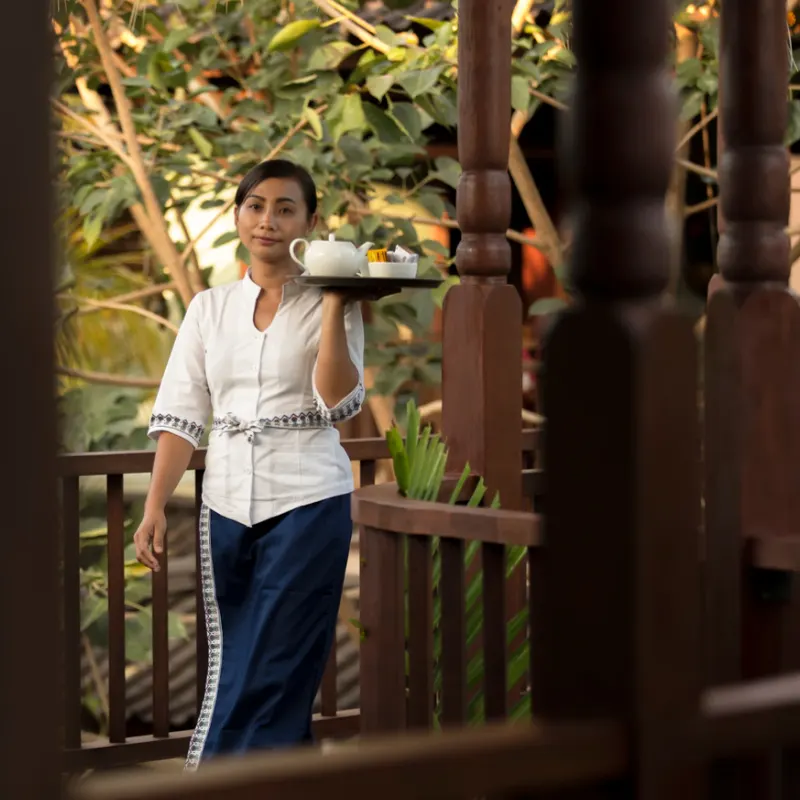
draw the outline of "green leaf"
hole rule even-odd
[[[395,77],[391,74],[375,75],[369,76],[366,80],[366,84],[368,91],[380,102],[395,82]]]
[[[344,99],[341,105],[340,117],[333,127],[333,137],[336,142],[346,133],[353,131],[361,131],[365,128],[367,123],[360,94],[349,94]]]
[[[296,20],[291,22],[286,25],[271,39],[267,49],[271,52],[290,50],[296,46],[300,39],[311,31],[320,27],[321,22],[318,18],[308,20]]]
[[[396,103],[388,114],[400,127],[412,141],[416,142],[422,137],[422,126],[419,112],[411,103]]]
[[[412,99],[416,98],[420,95],[428,93],[435,87],[443,70],[443,66],[437,66],[421,70],[413,70],[396,74],[396,82],[402,86]]]
[[[198,151],[206,158],[210,158],[213,153],[213,144],[195,128],[189,128],[188,131],[189,135]]]
[[[323,129],[321,119],[318,113],[314,109],[309,106],[306,106],[303,111],[303,118],[307,120],[307,122],[313,133],[314,137],[318,142],[323,138]]]
[[[102,233],[104,220],[104,215],[96,210],[95,212],[85,217],[83,221],[82,231],[84,240],[87,248],[92,249]]]
[[[407,406],[407,425],[406,448],[408,456],[409,468],[413,472],[415,465],[417,446],[420,434],[420,416],[413,399],[409,399]]]
[[[460,280],[459,276],[448,276],[438,287],[432,289],[431,293],[434,301],[438,308],[442,309],[447,292],[454,286],[459,284]]]
[[[408,496],[411,482],[408,459],[404,443],[398,429],[394,426],[386,432],[386,440],[392,459],[399,491],[401,495]]]
[[[234,230],[225,233],[218,237],[212,244],[212,248],[220,247],[226,244],[239,238],[238,231]]]
[[[693,91],[686,95],[682,99],[682,106],[680,110],[680,119],[683,121],[689,121],[700,114],[705,95],[699,91]]]
[[[456,484],[448,502],[451,506],[456,504],[460,496],[465,484],[471,473],[471,469],[469,463],[467,462],[464,467],[463,471]]]
[[[461,167],[457,160],[450,157],[444,156],[435,160],[436,171],[437,177],[452,188],[457,188],[461,174]]]
[[[528,109],[530,101],[530,81],[526,76],[518,75],[513,75],[511,83],[511,100],[512,108],[517,111],[526,112]]]
[[[366,120],[368,126],[379,140],[385,144],[395,144],[403,141],[405,137],[403,131],[392,118],[376,105],[366,102],[363,106],[363,110]]]
[[[528,313],[533,316],[546,315],[556,313],[563,310],[568,307],[567,301],[561,298],[551,297],[547,298],[542,298],[534,302],[530,307]]]
[[[186,26],[188,27],[179,28],[171,30],[164,40],[161,48],[166,52],[170,52],[186,43],[193,33],[193,28]]]
[[[696,85],[703,72],[703,66],[702,62],[695,58],[689,58],[676,65],[675,73],[679,88],[692,87]]]
[[[324,70],[333,70],[337,68],[343,60],[353,52],[355,48],[347,42],[331,42],[316,49],[312,54],[309,60],[308,67],[311,71]]]

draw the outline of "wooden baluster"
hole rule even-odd
[[[65,717],[64,722],[64,749],[79,749],[81,744],[82,690],[82,669],[80,559],[80,478],[71,476],[62,479],[62,520],[61,525],[63,564],[63,640]]]
[[[361,570],[360,591],[361,623],[364,635],[360,651],[360,669],[361,729],[366,734],[398,731],[406,728],[405,623],[403,537],[394,533],[362,526],[360,530]]]
[[[126,731],[125,622],[124,528],[125,516],[122,474],[107,475],[107,515],[108,607],[109,715],[109,740],[113,743],[125,743]]]
[[[565,160],[574,199],[574,238],[571,267],[577,302],[554,322],[544,347],[543,398],[546,427],[544,460],[547,473],[546,543],[533,592],[532,696],[534,713],[551,719],[626,718],[636,736],[635,773],[625,795],[647,800],[700,797],[696,776],[672,774],[668,766],[670,736],[695,719],[700,697],[699,631],[697,415],[695,343],[691,323],[665,308],[661,298],[669,278],[670,238],[664,204],[674,152],[675,106],[666,65],[672,2],[665,0],[633,5],[625,0],[573,0],[573,38],[578,64]]]
[[[465,550],[464,541],[459,539],[441,538],[440,543],[441,565],[440,592],[441,596],[441,667],[442,671],[441,714],[442,726],[461,726],[467,723],[467,659],[465,605],[466,593],[465,566],[464,562]]]
[[[152,690],[153,712],[153,736],[161,738],[168,738],[170,729],[170,681],[168,616],[169,608],[168,565],[168,547],[165,546],[164,551],[159,557],[160,571],[152,573],[152,645],[153,649],[152,666],[153,683]]]
[[[800,668],[800,654],[791,642],[800,621],[800,601],[789,592],[791,561],[782,555],[784,542],[797,551],[800,527],[800,501],[792,477],[800,468],[800,309],[788,289],[790,243],[785,231],[789,214],[789,158],[784,144],[787,116],[788,35],[783,1],[765,0],[757,4],[731,0],[723,5],[721,32],[721,123],[725,140],[720,162],[721,213],[725,219],[717,251],[721,276],[709,301],[705,348],[706,390],[706,529],[710,678],[715,684]],[[726,778],[753,797],[769,797],[776,774],[766,759]],[[800,771],[787,767],[782,779],[784,798],[800,794]],[[715,796],[729,796],[729,786],[719,781]]]
[[[434,696],[433,581],[433,568],[431,538],[426,536],[408,536],[408,626],[409,630],[408,651],[409,669],[408,682],[409,686],[408,725],[414,728],[427,729],[433,726]]]
[[[376,462],[373,460],[362,460],[359,467],[360,473],[360,487],[374,485],[376,474]]]
[[[203,470],[195,470],[195,523],[196,527],[195,548],[196,592],[196,672],[197,676],[196,689],[196,702],[197,712],[199,716],[204,695],[208,665],[208,643],[205,619],[205,609],[203,597],[201,575],[201,551],[199,537],[199,528],[201,516],[202,500]]]
[[[338,645],[337,641],[338,625],[337,626],[337,631],[334,635],[331,649],[323,676],[321,687],[321,715],[327,717],[335,717],[337,714],[338,700],[337,695],[337,682],[338,670],[337,657]]]
[[[506,570],[507,552],[504,544],[484,544],[482,549],[483,571],[483,635],[484,657],[484,693],[485,715],[487,720],[504,718],[507,711],[507,655],[508,649],[506,629]]]

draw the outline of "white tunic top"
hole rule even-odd
[[[353,491],[352,469],[333,424],[356,416],[364,400],[363,369],[364,331],[359,304],[348,305],[345,318],[349,355],[360,376],[357,387],[334,408],[327,407],[316,388],[314,376],[320,334],[322,294],[319,290],[287,283],[276,316],[267,330],[260,333],[252,323],[260,289],[248,274],[243,280],[206,290],[192,299],[178,334],[157,395],[149,428],[149,436],[155,440],[163,430],[178,435],[197,446],[210,420],[211,425],[202,500],[217,513],[250,526],[303,505]]]

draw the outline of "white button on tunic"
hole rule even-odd
[[[248,275],[241,281],[209,289],[197,295],[189,305],[167,365],[151,416],[149,435],[155,440],[163,430],[178,435],[197,446],[210,420],[211,425],[202,500],[217,513],[250,526],[300,506],[353,491],[352,469],[333,424],[354,417],[364,401],[363,368],[364,332],[359,304],[348,305],[345,318],[349,354],[360,378],[352,392],[332,409],[326,405],[316,389],[314,374],[320,336],[322,295],[318,289],[287,283],[275,319],[264,333],[255,329],[253,318],[260,289]]]

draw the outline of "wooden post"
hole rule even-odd
[[[574,44],[578,66],[565,158],[574,205],[574,238],[571,269],[579,299],[553,324],[544,345],[543,389],[547,480],[546,542],[532,595],[532,685],[534,714],[555,720],[619,717],[627,720],[636,739],[636,777],[622,788],[622,795],[648,800],[699,797],[702,786],[694,774],[675,774],[669,764],[679,734],[698,712],[702,676],[699,656],[700,590],[698,563],[699,483],[695,344],[691,323],[665,308],[661,297],[669,278],[671,244],[665,205],[674,149],[675,105],[666,68],[672,2],[664,0],[635,4],[622,0],[573,0]]]
[[[800,471],[800,308],[788,289],[790,243],[785,232],[790,208],[789,159],[784,143],[787,118],[788,35],[783,0],[767,0],[754,4],[741,0],[727,0],[721,17],[721,123],[725,140],[719,168],[722,213],[725,223],[719,242],[718,259],[722,280],[709,302],[706,336],[706,528],[710,680],[716,683],[761,676],[800,667],[800,648],[793,644],[800,621],[800,601],[792,595],[790,569],[800,550],[800,500],[793,477]],[[718,783],[715,796],[728,798],[734,783],[749,797],[768,797],[776,783],[775,758],[726,778],[733,784]],[[800,791],[800,773],[787,767],[782,778],[784,798],[796,797]]]
[[[5,201],[0,225],[5,275],[3,286],[4,313],[0,317],[4,387],[0,395],[0,416],[3,420],[3,469],[0,491],[2,509],[3,571],[0,581],[0,727],[5,733],[0,751],[0,796],[6,800],[50,800],[59,796],[59,721],[61,716],[59,647],[61,607],[55,462],[56,422],[54,399],[53,342],[54,327],[53,186],[50,129],[51,54],[49,0],[28,0],[6,7],[4,21],[13,32],[0,52],[0,68],[4,74],[18,76],[6,84],[5,99],[13,113],[6,115],[0,130],[0,146],[3,152],[2,189]]]
[[[443,429],[451,450],[449,469],[459,473],[466,462],[486,479],[490,494],[499,489],[503,508],[521,508],[522,307],[517,290],[505,282],[511,266],[511,250],[505,235],[511,217],[511,183],[508,173],[511,72],[510,49],[512,1],[508,0],[461,0],[459,7],[459,114],[458,137],[459,157],[463,172],[457,192],[457,214],[462,236],[457,252],[457,266],[462,282],[447,293],[444,309],[443,354]]]
[[[503,509],[522,508],[521,450],[522,368],[522,304],[516,288],[506,282],[511,266],[511,251],[505,234],[511,219],[511,182],[508,172],[510,139],[511,79],[511,18],[514,0],[463,0],[459,3],[458,58],[458,149],[462,173],[457,192],[457,216],[462,235],[455,260],[462,283],[449,291],[444,304],[443,343],[443,431],[451,450],[447,470],[460,473],[466,463],[486,480],[489,499],[498,491]],[[489,604],[493,619],[503,619],[526,607],[525,569],[519,569],[507,582],[505,576],[505,546],[484,544],[480,555],[484,568],[484,601]],[[483,629],[483,640],[492,657],[485,661],[486,717],[495,718],[505,715],[506,653],[505,629]],[[507,687],[512,699],[515,687]],[[476,558],[472,569],[480,568]]]

